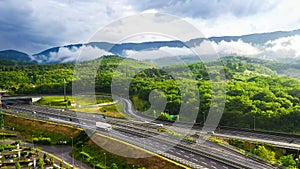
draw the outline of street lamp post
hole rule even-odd
[[[35,124],[36,116],[36,112],[35,111],[32,112],[34,117],[33,121],[34,119],[34,125],[33,123],[34,126],[34,130],[35,128]]]
[[[256,126],[255,122],[256,124],[255,116],[254,114],[253,119],[253,128],[255,131],[255,126],[256,128],[255,124]]]
[[[83,156],[82,155],[81,166],[82,167]],[[82,151],[80,152],[83,152],[83,144],[81,145],[82,147]]]
[[[33,136],[35,135],[32,135],[32,139],[33,149],[34,151],[34,143]]]
[[[205,116],[205,112],[201,112],[203,113],[203,126],[204,124],[206,119]]]
[[[72,157],[72,166],[75,167],[74,164],[74,154]],[[73,149],[73,137],[71,137],[72,141],[72,151]]]
[[[295,160],[296,160],[296,167],[299,168],[299,161],[300,163],[299,159],[300,161],[299,156],[299,149],[297,149],[297,156]]]
[[[105,161],[105,169],[106,167],[106,153],[104,153]]]
[[[66,81],[64,77],[64,101],[66,101]]]

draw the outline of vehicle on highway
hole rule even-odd
[[[163,126],[163,124],[154,123],[152,122],[147,122],[146,120],[145,125],[146,126],[148,126],[154,128],[162,128]]]
[[[130,120],[126,122],[123,123],[128,123],[129,125],[140,126],[151,128],[155,129],[162,128],[163,126],[163,124],[153,123],[155,122],[142,121]]]
[[[99,130],[103,131],[108,132],[112,130],[112,126],[110,124],[103,122],[96,122],[96,126],[97,130]]]

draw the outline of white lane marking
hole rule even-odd
[[[198,162],[199,161],[195,158],[192,158],[193,160]]]
[[[207,165],[207,163],[205,162],[201,162],[202,164]]]

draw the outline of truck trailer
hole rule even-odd
[[[108,132],[112,130],[112,126],[109,124],[105,122],[96,122],[96,129],[102,131]]]

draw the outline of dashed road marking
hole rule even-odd
[[[207,163],[205,162],[201,162],[202,164],[207,165]]]

